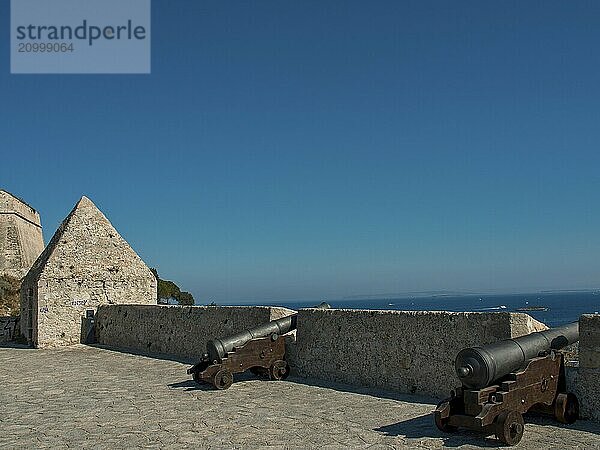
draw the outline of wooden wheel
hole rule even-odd
[[[566,424],[573,424],[579,417],[579,405],[577,397],[571,393],[562,393],[558,394],[554,404],[554,414],[557,421]]]
[[[448,424],[449,419],[448,417],[442,418],[443,413],[450,408],[450,404],[448,401],[444,401],[439,404],[434,412],[434,417],[435,423],[438,429],[443,432],[447,433],[451,433],[457,431],[457,427]],[[446,416],[449,414],[444,414]]]
[[[233,374],[227,369],[220,369],[215,375],[213,379],[213,383],[214,387],[220,390],[223,390],[228,388],[232,385],[233,381]]]
[[[512,446],[519,443],[524,433],[524,422],[523,417],[518,411],[504,411],[496,418],[495,429],[495,436],[503,443]]]
[[[283,360],[278,360],[273,363],[269,369],[269,375],[270,379],[275,380],[284,380],[289,374],[290,370],[289,366],[287,362]]]

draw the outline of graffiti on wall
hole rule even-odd
[[[17,317],[0,317],[0,342],[5,342],[12,341],[16,336],[16,332],[18,328],[19,318]]]

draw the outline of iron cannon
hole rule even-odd
[[[202,356],[199,362],[186,371],[198,383],[209,383],[218,389],[227,389],[233,384],[233,374],[248,371],[267,377],[272,380],[283,380],[289,375],[290,368],[285,358],[285,339],[283,335],[297,328],[297,313],[292,315],[277,319],[226,337],[209,340],[206,345],[206,351]],[[314,308],[325,309],[329,308],[328,304],[324,302]]]
[[[207,342],[207,352],[211,361],[219,360],[227,357],[227,354],[234,349],[238,349],[242,347],[251,340],[274,335],[281,336],[297,328],[297,314],[295,314],[275,320],[241,332],[225,338],[212,339]]]
[[[540,332],[537,332],[514,339],[510,339],[486,346],[463,349],[457,356],[455,362],[455,370],[463,385],[471,389],[480,389],[485,387],[504,376],[522,367],[530,360],[545,352],[553,350],[559,350],[579,340],[578,321],[564,326]]]
[[[460,427],[495,435],[502,442],[508,445],[515,445],[521,440],[524,430],[523,414],[529,411],[536,411],[553,415],[561,423],[574,423],[579,417],[579,406],[577,397],[566,390],[564,355],[561,350],[579,340],[578,321],[570,324],[540,332],[479,347],[466,348],[460,351],[455,360],[455,371],[462,385],[450,393],[450,397],[439,404],[434,412],[435,423],[440,430],[450,433]]]

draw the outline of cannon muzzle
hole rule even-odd
[[[481,347],[474,347],[461,350],[455,359],[455,370],[464,387],[471,389],[481,389],[491,384],[506,375],[522,367],[531,359],[551,350],[559,350],[579,340],[579,322],[574,322],[570,324],[540,332],[536,332],[519,338],[505,340]]]

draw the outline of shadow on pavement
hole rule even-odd
[[[427,414],[415,418],[373,429],[376,431],[384,434],[388,436],[402,436],[408,438],[441,438],[444,442],[444,446],[453,448],[462,446],[467,444],[487,448],[492,448],[503,447],[503,444],[492,436],[488,437],[476,432],[461,429],[453,433],[444,433],[436,428],[432,414]],[[579,421],[569,425],[559,423],[549,417],[537,415],[525,415],[525,419],[526,424],[532,424],[569,429],[596,434],[600,434],[600,424],[587,421]]]
[[[214,388],[211,384],[207,383],[199,384],[192,380],[190,374],[190,379],[183,381],[175,383],[168,384],[167,386],[172,389],[182,389],[186,391],[211,391],[218,392],[218,389]],[[256,376],[248,372],[245,372],[241,374],[234,374],[234,384],[247,381],[257,381],[261,380],[260,376]]]
[[[310,378],[304,378],[296,376],[291,376],[285,381],[306,385],[330,389],[344,392],[360,394],[375,397],[400,401],[410,403],[437,405],[438,401],[430,397],[419,395],[400,393],[367,387],[360,387],[338,383]]]
[[[585,420],[579,420],[572,424],[563,424],[558,422],[551,417],[538,414],[527,414],[524,416],[526,424],[530,423],[538,425],[549,425],[561,428],[580,431],[600,435],[600,424]]]
[[[0,348],[8,348],[17,349],[30,350],[34,350],[33,347],[29,346],[30,345],[21,344],[13,342],[4,342],[0,343]]]
[[[190,359],[178,357],[173,355],[141,351],[136,349],[119,348],[98,344],[85,344],[87,346],[103,350],[120,353],[146,357],[154,359],[164,360],[182,363],[190,366],[196,363],[198,361]]]
[[[201,385],[190,379],[191,380],[187,380],[175,383],[168,384],[167,386],[172,389],[182,389],[187,392],[190,391],[206,391],[217,390],[211,386],[207,384],[203,384]]]
[[[422,438],[441,438],[444,442],[444,447],[459,447],[468,444],[488,448],[495,448],[504,446],[498,441],[467,430],[460,430],[451,434],[441,433],[434,424],[432,413],[396,423],[384,426],[375,429],[373,430],[384,434],[388,436],[400,436],[417,439]]]

